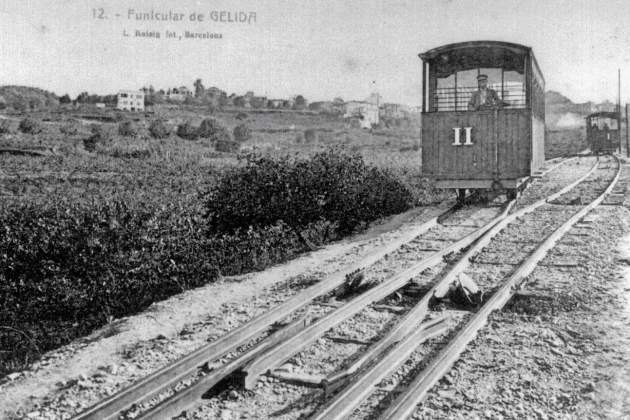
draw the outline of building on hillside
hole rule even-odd
[[[131,90],[122,90],[117,95],[117,103],[116,108],[120,110],[135,111],[144,111],[144,100],[145,96],[143,92],[138,90],[137,91]]]
[[[284,108],[284,103],[285,105],[286,100],[282,99],[272,99],[268,101],[267,106],[268,108],[273,109],[279,109]]]
[[[227,93],[224,91],[214,86],[209,88],[205,90],[206,95],[213,97],[220,97],[224,96],[227,97]]]
[[[373,104],[379,105],[383,103],[382,98],[380,94],[376,92],[374,92],[370,94],[370,96],[364,101]]]
[[[408,107],[404,105],[400,104],[392,103],[385,103],[380,106],[380,116],[383,118],[401,119],[406,118],[409,116],[410,111]]]
[[[185,86],[180,86],[178,89],[179,93],[185,96],[193,96],[193,92],[187,87]]]
[[[185,96],[184,95],[177,92],[175,92],[168,90],[166,96],[166,100],[171,101],[178,102],[182,102],[185,100]]]
[[[308,105],[308,109],[314,111],[319,111],[327,113],[334,113],[335,109],[334,105],[332,101],[319,101],[317,102],[313,102]]]
[[[95,107],[99,109],[104,109],[106,108],[106,104],[102,102],[97,102],[96,104],[95,102]]]
[[[188,97],[193,97],[193,92],[185,86],[182,86],[168,89],[165,96],[167,100],[178,102],[182,102]]]
[[[357,118],[360,122],[362,128],[370,128],[379,123],[379,110],[377,104],[364,101],[350,101],[345,104],[345,109],[344,118]]]
[[[259,96],[251,95],[249,94],[253,92],[247,92],[247,94],[243,97],[244,105],[245,108],[262,108],[266,106],[268,101],[266,96]]]

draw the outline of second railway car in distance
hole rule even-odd
[[[593,153],[597,154],[604,153],[614,153],[620,146],[619,114],[616,112],[598,112],[588,115],[586,118],[587,141]]]
[[[457,189],[460,199],[467,190],[505,190],[509,198],[513,198],[529,179],[544,163],[545,110],[544,93],[545,81],[530,47],[512,43],[493,41],[475,41],[444,45],[419,55],[423,62],[422,137],[422,173],[435,180],[438,188]]]

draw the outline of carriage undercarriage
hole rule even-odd
[[[501,194],[505,194],[508,200],[516,199],[530,182],[531,177],[525,177],[518,179],[496,180],[436,180],[436,187],[443,189],[451,189],[455,190],[458,202],[463,203],[467,200],[467,197],[474,197],[475,200],[488,201]]]

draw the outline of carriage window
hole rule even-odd
[[[599,130],[603,130],[607,128],[611,130],[616,130],[618,129],[617,120],[612,118],[593,118],[591,121],[591,127],[593,128],[597,127]]]
[[[503,106],[507,108],[524,108],[526,105],[526,93],[525,89],[524,76],[515,71],[503,71],[503,90],[502,97],[504,104]]]
[[[456,110],[468,110],[468,104],[474,91],[477,90],[477,77],[479,73],[478,69],[472,69],[474,70],[457,71],[458,90],[458,97]]]
[[[456,90],[455,75],[452,73],[449,77],[437,78],[437,84],[433,98],[434,110],[438,111],[455,110]]]
[[[433,99],[433,111],[465,111],[469,109],[469,104],[473,95],[478,89],[477,75],[482,74],[488,75],[488,88],[496,92],[502,108],[525,108],[526,102],[524,75],[514,71],[505,71],[500,68],[476,68],[470,70],[458,71],[446,77],[438,77]]]

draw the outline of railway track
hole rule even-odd
[[[590,168],[577,158],[583,176],[576,181],[574,171],[555,174],[554,169],[573,160],[558,161],[541,175],[553,180],[552,187],[544,183],[533,183],[518,203],[511,202],[503,206],[469,207],[434,218],[398,240],[374,252],[355,265],[334,274],[297,294],[263,315],[147,377],[78,415],[76,419],[135,418],[166,418],[177,415],[199,403],[208,390],[229,379],[253,391],[245,391],[263,403],[277,394],[291,394],[295,416],[311,416],[315,418],[345,418],[369,399],[377,384],[401,366],[421,343],[431,338],[468,330],[466,326],[477,317],[481,326],[493,308],[495,296],[510,296],[511,289],[503,293],[501,280],[514,270],[549,232],[561,226],[571,216],[561,217],[562,211],[554,211],[568,201],[576,210],[587,211],[587,204],[577,203],[575,196],[584,201],[599,181],[604,182],[615,162],[597,162]],[[462,273],[468,275],[493,296],[475,313],[446,307],[439,312],[429,311],[429,299]],[[514,233],[509,229],[520,229],[528,223],[538,223],[529,229],[533,236],[518,244],[519,255],[511,255],[506,264],[491,260],[497,247],[505,247]],[[399,418],[401,411],[415,406],[418,393],[412,383],[409,393],[412,397],[399,397],[393,406],[398,410],[385,413],[390,418]],[[449,353],[445,361],[437,362],[430,379],[436,381],[457,357]],[[194,416],[199,419],[216,417],[217,413],[202,405]],[[277,410],[273,413],[257,411],[251,413],[252,417],[289,414]],[[483,264],[492,267],[493,278],[484,277]],[[475,334],[469,332],[456,348],[461,349]],[[271,325],[283,321],[285,327],[273,333]],[[209,362],[218,362],[219,366],[213,369],[199,368]],[[403,270],[391,270],[392,261]]]
[[[135,383],[118,393],[83,412],[76,418],[85,419],[95,419],[116,418],[134,405],[158,396],[181,381],[186,381],[202,374],[206,384],[220,380],[238,370],[248,358],[264,351],[283,339],[282,332],[277,335],[269,334],[272,324],[280,322],[290,323],[308,311],[311,318],[333,310],[335,305],[325,301],[329,294],[343,286],[346,281],[360,271],[370,267],[372,277],[387,276],[379,271],[378,262],[388,255],[397,252],[402,247],[407,254],[411,251],[404,248],[409,245],[419,249],[425,246],[430,253],[435,244],[421,242],[420,238],[438,229],[446,231],[457,229],[438,223],[445,217],[466,219],[478,209],[472,208],[453,214],[454,209],[450,209],[441,215],[433,218],[405,234],[399,239],[376,250],[357,263],[333,274],[293,296],[262,315],[178,360],[174,363]],[[223,360],[227,357],[232,357],[230,364],[222,367],[221,371],[206,375],[198,368],[206,363]],[[177,394],[181,397],[190,398],[192,390],[187,392]],[[178,402],[169,412],[176,413],[181,404]],[[289,334],[294,333],[297,328],[292,325],[289,329]],[[464,233],[469,233],[475,229],[467,226]],[[165,416],[162,411],[157,417]],[[318,299],[325,299],[320,305]],[[491,208],[488,213],[496,212]]]

